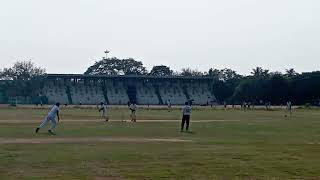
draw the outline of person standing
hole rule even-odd
[[[101,118],[105,120],[107,123],[109,120],[107,113],[107,105],[105,103],[101,102],[100,105],[99,111],[101,114]]]
[[[129,108],[131,111],[130,117],[132,122],[136,122],[136,115],[137,105],[135,103],[131,103],[133,104],[130,104]]]
[[[171,112],[171,102],[169,98],[167,101],[168,112]]]
[[[288,101],[287,104],[287,109],[289,112],[291,118],[292,112],[292,105],[291,101]]]
[[[182,110],[182,116],[183,114],[182,119],[181,128],[181,132],[183,132],[184,126],[186,123],[186,131],[188,131],[189,130],[190,118],[192,108],[187,101],[186,103],[185,101],[185,105]]]
[[[52,108],[48,114],[44,119],[37,129],[36,128],[36,133],[48,123],[48,121],[51,121],[51,126],[49,130],[47,131],[51,134],[55,135],[56,134],[52,131],[55,129],[56,125],[56,121],[55,119],[57,115],[58,119],[58,123],[60,121],[59,112],[59,108],[60,104],[59,102],[55,104]]]
[[[227,108],[227,102],[225,101],[223,102],[224,106],[225,111]]]

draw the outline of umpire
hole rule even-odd
[[[181,132],[183,132],[184,126],[186,123],[186,131],[188,131],[189,127],[190,120],[191,110],[192,109],[188,102],[185,102],[185,105],[182,110],[183,115],[182,119],[181,128]]]

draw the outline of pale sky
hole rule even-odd
[[[153,65],[166,64],[176,71],[186,67],[206,71],[211,67],[218,68],[231,68],[242,74],[248,74],[254,68],[258,66],[275,71],[282,71],[288,68],[294,68],[299,72],[320,70],[320,0],[155,0],[0,0],[0,69],[11,66],[15,61],[32,59],[36,65],[46,68],[48,73],[82,73],[97,60],[104,56],[103,50],[107,49],[111,51],[110,56],[121,58],[131,57],[142,62],[150,70]]]

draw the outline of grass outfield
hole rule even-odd
[[[70,108],[64,109],[62,106],[61,121],[56,128],[57,136],[50,136],[43,128],[38,135],[34,133],[35,128],[40,122],[48,110],[44,109],[22,108],[0,108],[0,179],[272,179],[320,179],[320,110],[295,110],[291,118],[285,116],[286,112],[279,110],[272,111],[256,110],[220,110],[198,109],[193,111],[191,125],[192,133],[179,133],[180,110],[169,112],[160,109],[154,110],[139,109],[138,113],[138,123],[134,124],[120,121],[106,122],[98,121],[98,114],[96,109],[84,109]],[[120,120],[128,118],[128,110],[124,108],[115,108],[110,110],[110,120]],[[203,121],[205,120],[220,120],[218,121]],[[162,122],[156,120],[169,120]],[[139,122],[142,118],[145,122]]]

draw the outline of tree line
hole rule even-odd
[[[36,67],[33,62],[29,61],[17,61],[12,67],[8,68],[0,69],[0,103],[6,103],[9,101],[9,97],[16,97],[18,96],[23,98],[26,100],[28,97],[29,102],[39,101],[38,91],[43,85],[43,75],[45,74],[46,70],[40,67]]]
[[[304,104],[308,103],[312,104],[319,105],[320,95],[320,71],[302,73],[298,73],[293,69],[287,69],[285,73],[275,72],[259,67],[252,69],[251,74],[246,76],[238,74],[236,71],[227,68],[221,69],[210,68],[208,71],[204,72],[189,68],[183,68],[180,72],[174,71],[169,67],[164,65],[156,65],[148,72],[141,61],[137,61],[133,59],[104,58],[101,60],[96,62],[91,66],[87,70],[84,74],[97,75],[141,75],[164,76],[182,76],[205,77],[212,77],[214,82],[213,87],[214,94],[220,103],[224,102],[233,103],[251,102],[257,104],[268,102],[275,104],[285,104],[286,101],[291,101],[296,104]]]
[[[263,68],[257,67],[251,71],[250,75],[239,75],[236,71],[227,68],[223,69],[219,69],[211,68],[204,72],[189,68],[183,68],[180,72],[174,71],[169,67],[165,65],[155,65],[149,72],[141,61],[137,61],[131,58],[125,59],[114,58],[107,58],[97,61],[84,72],[84,74],[91,75],[124,75],[167,76],[182,76],[205,77],[211,77],[213,80],[213,91],[219,103],[228,102],[226,103],[238,104],[244,102],[250,102],[255,104],[259,104],[267,102],[277,105],[283,104],[287,101],[291,101],[295,104],[310,104],[319,105],[320,95],[320,71],[302,73],[298,73],[293,69],[287,69],[285,73],[277,72],[273,72]],[[23,61],[15,63],[11,68],[0,69],[0,79],[2,82],[0,85],[0,93],[10,96],[35,96],[35,90],[41,86],[41,77],[45,73],[45,69],[36,66],[30,61]]]

